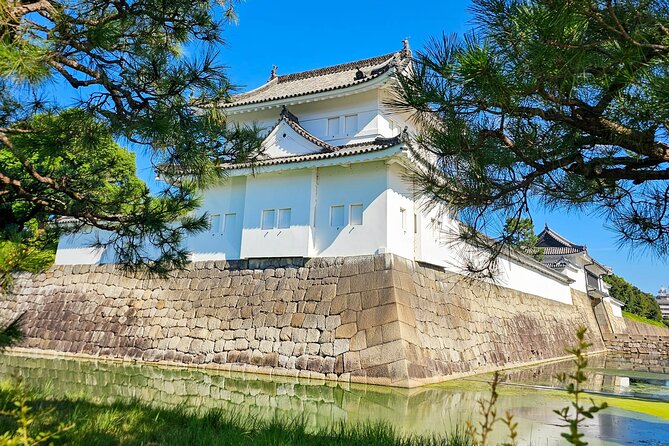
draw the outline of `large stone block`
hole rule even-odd
[[[24,347],[109,356],[199,364],[213,363],[228,369],[266,371],[268,367],[282,367],[285,372],[303,376],[405,386],[435,381],[454,373],[469,373],[484,368],[512,365],[563,355],[564,346],[572,344],[575,327],[587,325],[595,350],[604,348],[588,296],[574,291],[572,306],[494,286],[463,281],[461,276],[386,254],[334,259],[259,259],[248,261],[195,263],[167,280],[123,275],[112,266],[86,267],[57,267],[38,275],[23,274],[15,279],[15,296],[0,300],[0,320],[10,320],[26,310]],[[644,352],[669,348],[668,341],[628,339],[606,341],[613,349]],[[643,328],[630,325],[615,330],[636,330],[638,335],[653,336]]]

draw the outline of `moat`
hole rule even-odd
[[[185,406],[200,411],[218,407],[241,413],[251,413],[264,418],[283,417],[302,417],[312,426],[342,423],[389,422],[403,433],[445,433],[477,413],[477,401],[489,396],[488,374],[412,389],[404,389],[238,373],[203,369],[164,367],[105,361],[86,361],[49,357],[33,357],[4,354],[0,359],[0,379],[23,377],[27,383],[45,388],[53,397],[81,398],[102,403],[133,399],[163,407]],[[669,445],[669,358],[635,357],[610,355],[591,356],[587,388],[598,402],[604,400],[611,406],[584,425],[586,440],[592,445]],[[519,424],[521,444],[557,445],[563,443],[559,436],[561,428],[553,410],[568,405],[566,393],[555,389],[560,386],[553,375],[571,367],[568,361],[504,372],[504,384],[500,386],[498,412],[512,411]],[[502,441],[504,432],[501,427],[496,431]]]

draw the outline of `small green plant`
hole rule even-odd
[[[471,420],[467,421],[465,431],[473,446],[486,446],[488,443],[495,424],[500,422],[506,425],[509,431],[509,442],[503,444],[503,446],[516,446],[517,432],[517,423],[515,422],[511,413],[507,411],[504,417],[498,417],[496,407],[497,401],[499,396],[497,389],[502,379],[499,372],[495,372],[491,385],[491,397],[487,400],[478,400],[479,411],[483,418],[476,427]]]
[[[30,399],[29,392],[20,379],[15,384],[14,393],[13,408],[9,409],[0,410],[0,415],[12,419],[16,424],[16,429],[12,432],[8,431],[0,436],[0,445],[7,446],[35,446],[47,444],[53,444],[52,440],[58,439],[61,434],[73,428],[73,424],[59,424],[55,430],[39,432],[35,434],[31,431],[31,426],[40,418],[47,417],[51,411],[33,411],[29,404]]]
[[[592,419],[594,414],[607,407],[607,402],[597,405],[591,398],[589,407],[582,403],[582,395],[584,392],[582,385],[587,379],[585,372],[588,362],[585,352],[592,344],[588,343],[585,339],[586,328],[582,327],[577,330],[577,336],[578,342],[576,346],[566,351],[574,356],[573,362],[576,368],[576,372],[569,374],[561,373],[556,376],[566,388],[567,391],[573,398],[571,405],[554,411],[569,428],[569,433],[561,433],[562,437],[566,439],[568,443],[577,446],[585,446],[589,443],[583,441],[584,434],[580,432],[579,427],[581,423],[587,419]]]
[[[561,436],[566,439],[568,443],[577,446],[585,446],[589,443],[583,441],[584,434],[580,432],[579,426],[584,420],[593,418],[594,414],[607,407],[606,401],[597,406],[591,398],[589,408],[581,402],[584,391],[582,385],[587,381],[586,370],[588,362],[585,352],[592,345],[585,340],[586,328],[578,328],[576,335],[578,344],[574,347],[565,350],[572,355],[575,370],[572,374],[563,373],[556,375],[559,380],[573,398],[571,405],[554,411],[569,428],[569,432],[562,433]],[[507,411],[504,417],[498,417],[496,407],[499,395],[497,389],[501,381],[501,375],[496,371],[491,384],[491,394],[489,400],[478,400],[480,414],[483,418],[476,427],[472,421],[467,421],[465,433],[472,445],[477,446],[486,446],[489,442],[494,425],[499,422],[505,425],[509,432],[507,441],[501,446],[517,446],[518,436],[518,423],[514,421],[513,415]]]

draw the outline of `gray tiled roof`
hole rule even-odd
[[[405,48],[400,51],[375,57],[313,70],[291,74],[271,77],[269,81],[260,87],[248,92],[233,96],[229,102],[221,104],[222,107],[231,107],[265,102],[301,96],[316,93],[340,89],[364,83],[379,77],[396,66],[403,66],[411,60],[411,52],[405,43]]]
[[[543,248],[544,254],[545,256],[558,255],[564,255],[580,253],[586,251],[586,247],[581,245],[576,245],[558,234],[546,226],[544,230],[538,235],[538,239],[537,246]]]

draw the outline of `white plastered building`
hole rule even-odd
[[[367,59],[304,72],[278,76],[273,73],[267,83],[251,91],[235,96],[221,107],[231,125],[256,125],[266,129],[265,158],[251,165],[227,165],[227,178],[223,183],[204,192],[203,210],[210,215],[210,230],[187,239],[186,245],[194,261],[290,257],[335,257],[389,253],[456,272],[463,272],[463,260],[459,256],[466,249],[454,242],[458,225],[443,210],[425,206],[414,190],[411,175],[416,162],[406,138],[414,130],[409,120],[386,105],[391,96],[396,72],[410,69],[411,52],[406,41],[401,51]],[[522,255],[508,254],[499,258],[499,285],[571,304],[571,286],[581,290],[581,283],[567,271],[561,271]],[[113,260],[109,254],[89,248],[93,234],[82,233],[61,238],[56,257],[57,264],[105,263]]]

